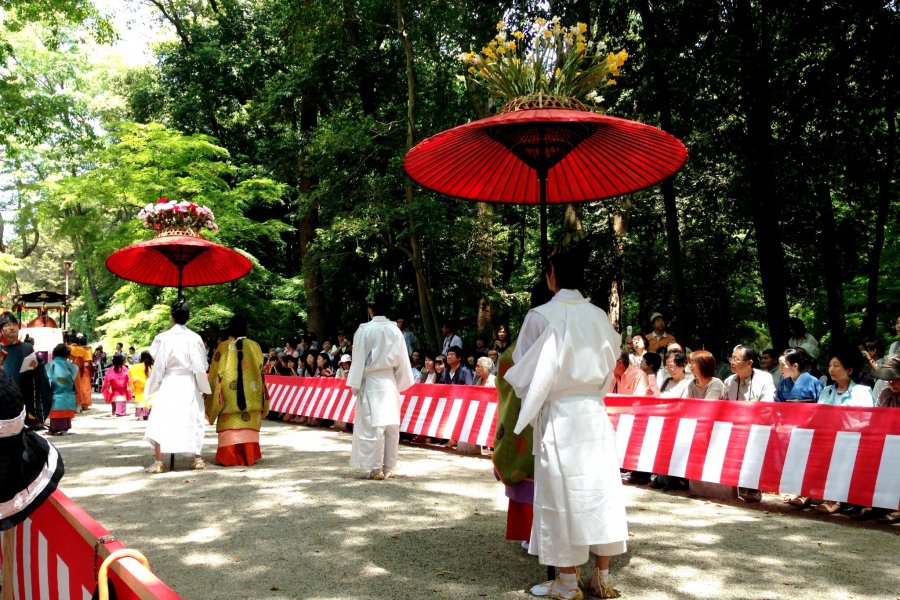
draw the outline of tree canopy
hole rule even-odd
[[[431,0],[256,0],[146,1],[176,34],[154,48],[154,62],[139,68],[102,65],[89,59],[99,46],[115,38],[107,20],[86,0],[8,0],[1,2],[0,161],[4,222],[0,278],[10,293],[44,287],[62,288],[62,259],[75,260],[73,326],[94,337],[145,345],[164,325],[173,291],[123,282],[104,269],[104,258],[116,249],[153,235],[135,219],[138,209],[164,195],[212,207],[220,227],[213,239],[247,253],[255,265],[249,276],[235,283],[187,291],[195,310],[191,326],[214,332],[236,311],[249,313],[252,335],[274,345],[302,331],[330,337],[363,321],[365,300],[380,291],[392,298],[392,314],[413,323],[423,345],[436,346],[440,322],[453,321],[466,340],[521,321],[540,270],[537,208],[462,202],[420,189],[403,174],[402,159],[411,145],[450,127],[494,113],[500,106],[468,77],[460,53],[478,50],[493,37],[498,20],[518,25],[537,15],[587,23],[587,38],[626,50],[630,58],[604,96],[604,111],[661,127],[683,140],[691,154],[682,172],[658,186],[625,197],[550,210],[551,241],[569,227],[581,227],[592,249],[588,294],[623,327],[648,331],[651,312],[662,311],[680,340],[720,356],[736,342],[779,347],[786,343],[788,316],[798,316],[826,345],[887,336],[900,309],[897,128],[898,3],[688,0],[652,4],[642,0],[443,2]]]

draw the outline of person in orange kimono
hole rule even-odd
[[[76,333],[69,346],[70,351],[69,360],[78,367],[78,373],[75,382],[76,401],[78,409],[82,412],[92,406],[92,380],[94,371],[93,354],[90,348],[86,344],[86,336],[82,333]]]

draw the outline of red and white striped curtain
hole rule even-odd
[[[879,408],[868,409],[789,403],[770,403],[666,399],[609,395],[604,401],[617,432],[619,467],[744,487],[894,509],[900,508],[900,410]],[[454,439],[480,445],[491,445],[496,424],[496,389],[483,387],[416,384],[402,394],[401,431],[418,435]],[[266,377],[274,412],[353,422],[355,400],[342,379],[281,377]]]

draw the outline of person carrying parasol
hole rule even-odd
[[[513,432],[520,435],[529,424],[533,426],[535,455],[533,523],[528,553],[537,555],[542,564],[556,566],[560,572],[548,591],[548,597],[569,600],[583,598],[576,567],[587,561],[591,553],[597,558],[588,588],[596,597],[607,598],[617,597],[608,575],[610,556],[625,553],[628,534],[624,499],[615,446],[615,434],[602,401],[612,383],[620,339],[605,312],[585,299],[578,290],[583,285],[587,248],[582,242],[551,256],[546,281],[555,297],[527,313],[512,357],[515,363],[504,376],[523,403]]]
[[[154,360],[154,367],[146,383],[145,394],[154,395],[153,409],[150,413],[144,438],[153,445],[155,459],[148,469],[151,474],[163,472],[162,453],[184,453],[193,455],[193,469],[201,469],[205,467],[201,452],[204,433],[204,409],[202,395],[211,393],[206,373],[208,365],[205,348],[201,337],[185,326],[189,316],[189,307],[187,301],[181,297],[173,304],[171,312],[174,324],[172,328],[156,336],[149,351]]]

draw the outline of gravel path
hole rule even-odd
[[[264,459],[252,468],[223,468],[210,464],[205,471],[189,471],[189,457],[179,457],[176,471],[150,477],[142,470],[150,461],[150,448],[142,439],[144,424],[129,417],[113,419],[102,402],[75,420],[72,435],[52,438],[67,463],[61,489],[126,544],[145,553],[155,573],[187,600],[249,598],[260,599],[515,599],[530,598],[526,588],[544,579],[546,570],[515,543],[504,541],[506,500],[486,458],[460,456],[439,450],[401,445],[397,480],[370,481],[348,467],[351,435],[324,429],[265,421],[261,438]],[[768,495],[759,508],[693,498],[684,493],[667,493],[627,486],[631,540],[629,553],[613,560],[613,578],[624,599],[779,599],[818,598],[900,600],[900,526],[858,524],[843,516],[827,517],[785,509],[780,497]],[[215,432],[207,428],[205,456],[210,462],[215,452]]]

